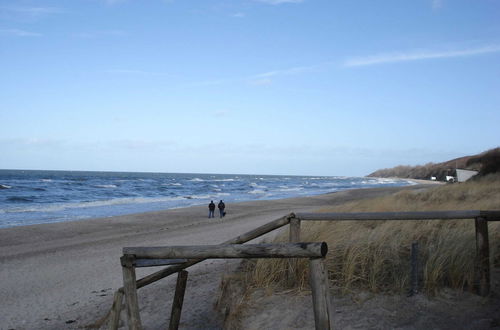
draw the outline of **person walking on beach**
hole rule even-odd
[[[223,201],[221,199],[219,203],[218,202],[218,207],[220,214],[220,218],[224,217],[225,215],[225,205]]]
[[[213,199],[209,204],[208,206],[209,210],[209,214],[208,218],[214,218],[215,205],[213,201]]]

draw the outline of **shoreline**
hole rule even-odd
[[[354,189],[314,196],[227,204],[228,215],[222,219],[209,219],[206,205],[87,220],[13,227],[0,229],[0,278],[1,308],[0,328],[27,329],[73,329],[92,323],[105,314],[110,307],[114,291],[123,285],[119,259],[124,246],[148,246],[217,244],[246,232],[291,212],[310,212],[325,206],[340,204],[353,200],[376,197],[407,189],[426,189],[431,185],[412,185],[400,187]],[[237,264],[237,261],[209,260],[190,268],[190,282],[186,297],[186,306],[181,323],[183,328],[198,328],[208,324],[216,324],[211,306],[217,294],[221,273]],[[164,310],[169,311],[175,278],[171,277],[140,290],[139,295],[145,329],[164,327],[168,320]],[[138,279],[161,268],[138,269]]]
[[[347,177],[317,178],[313,177],[314,181],[308,182],[305,177],[299,177],[301,180],[288,182],[291,177],[284,176],[278,181],[259,181],[264,178],[227,178],[223,176],[219,178],[206,177],[180,178],[173,177],[160,180],[156,178],[146,178],[153,181],[152,186],[147,186],[151,193],[143,193],[145,179],[136,176],[131,180],[119,180],[119,178],[108,178],[82,177],[77,179],[93,181],[85,186],[84,191],[75,193],[73,187],[66,201],[61,201],[57,192],[67,188],[64,182],[74,183],[75,177],[71,180],[63,177],[61,182],[51,178],[45,180],[40,175],[33,187],[44,192],[28,197],[24,196],[27,192],[10,182],[13,190],[6,190],[6,202],[0,206],[0,228],[8,228],[38,224],[78,221],[156,211],[206,205],[210,199],[217,200],[222,199],[226,202],[233,203],[316,196],[327,193],[352,189],[411,185],[416,183],[408,179]],[[156,193],[172,185],[176,186],[168,195]],[[202,193],[194,186],[200,182],[209,186]],[[131,182],[138,182],[139,186],[131,186]],[[82,200],[82,193],[90,194]],[[125,196],[130,190],[134,196]],[[289,184],[291,189],[282,189]]]

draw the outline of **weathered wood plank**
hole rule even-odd
[[[477,289],[480,296],[485,296],[489,295],[490,291],[490,271],[489,248],[488,221],[483,218],[479,217],[475,219],[476,241],[476,249],[475,272],[475,277],[477,284]]]
[[[299,219],[295,218],[291,218],[290,221],[290,223],[289,242],[293,243],[298,242],[300,242],[300,233],[301,223]]]
[[[480,211],[480,217],[481,217],[489,221],[500,221],[500,211],[490,211],[486,210],[484,211]]]
[[[160,266],[173,265],[180,264],[184,263],[188,261],[187,259],[136,259],[134,265],[136,267],[147,267]]]
[[[310,265],[309,272],[309,276],[312,293],[313,304],[315,319],[315,328],[318,330],[333,329],[333,311],[328,282],[328,277],[326,269],[324,265],[323,258],[311,258],[309,264]]]
[[[171,311],[171,315],[169,325],[169,330],[177,330],[179,325],[182,309],[185,292],[186,286],[187,284],[188,272],[182,269],[178,274],[175,293],[174,297]]]
[[[137,258],[145,259],[164,258],[185,258],[189,259],[206,258],[297,258],[304,257],[308,258],[325,256],[328,248],[326,242],[314,243],[287,243],[265,244],[246,245],[236,244],[212,245],[186,246],[139,247],[127,247],[123,248],[124,255],[133,255]]]
[[[138,298],[137,295],[136,278],[135,269],[133,266],[133,256],[124,256],[121,258],[122,264],[123,277],[124,285],[124,290],[125,298],[127,309],[128,323],[129,329],[134,330],[141,330],[142,328],[139,310]]]
[[[301,220],[337,221],[346,220],[432,220],[455,219],[472,219],[480,216],[481,211],[475,210],[468,210],[464,211],[436,211],[414,212],[373,212],[351,213],[297,213],[295,216]]]
[[[117,330],[119,326],[120,317],[122,305],[123,297],[123,292],[119,291],[116,291],[114,295],[113,305],[112,305],[110,318],[109,323],[109,329],[112,330]]]
[[[294,215],[290,213],[290,215],[282,217],[268,223],[234,238],[224,242],[221,244],[241,244],[247,242],[263,235],[281,227],[289,223],[289,218]],[[166,277],[179,271],[194,265],[205,260],[204,257],[200,259],[195,259],[189,260],[186,263],[167,267],[161,270],[149,275],[142,278],[137,281],[137,287],[138,289]],[[123,287],[118,290],[123,291]]]
[[[287,283],[288,287],[293,287],[297,284],[298,276],[298,259],[294,258],[288,260],[287,265],[287,269],[286,273],[287,279]],[[289,233],[289,242],[292,243],[300,242],[300,220],[294,217],[290,218]]]

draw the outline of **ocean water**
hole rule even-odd
[[[277,199],[290,197],[307,196],[339,191],[345,189],[411,185],[411,181],[400,179],[387,179],[356,177],[292,176],[200,174],[100,172],[0,170],[0,228],[35,224],[81,220],[90,218],[103,217],[207,204],[212,200],[217,201],[222,199],[228,204],[241,201]]]

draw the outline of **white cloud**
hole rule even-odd
[[[27,31],[18,29],[0,29],[0,35],[8,36],[21,37],[38,37],[42,36],[42,34],[34,32]]]
[[[438,51],[434,50],[418,50],[407,52],[387,53],[362,57],[354,57],[346,60],[343,65],[346,67],[367,66],[388,63],[404,62],[421,60],[460,57],[464,57],[500,52],[500,45],[491,45],[482,47],[457,50]]]
[[[277,5],[291,3],[301,3],[305,1],[303,0],[254,0],[260,2],[267,4],[273,5]]]

